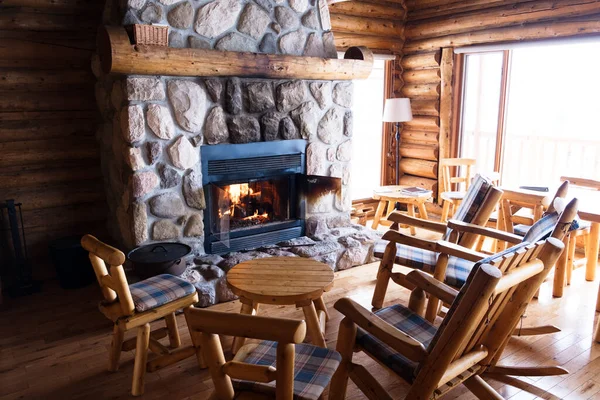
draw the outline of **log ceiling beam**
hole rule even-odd
[[[372,3],[363,1],[345,1],[332,4],[329,6],[330,14],[333,15],[346,15],[359,17],[378,18],[392,20],[403,21],[405,16],[405,11],[400,5],[391,3],[385,4]]]

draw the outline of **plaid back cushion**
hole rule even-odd
[[[161,274],[133,284],[129,287],[135,306],[136,312],[143,312],[160,306],[195,293],[197,289],[190,283],[173,275],[167,274]]]
[[[405,379],[409,383],[414,380],[417,364],[402,355],[372,335],[360,328],[357,329],[356,343],[372,356]],[[412,337],[427,347],[436,333],[436,329],[431,323],[402,305],[398,304],[380,310],[374,313],[389,324]]]
[[[484,201],[493,185],[491,181],[479,174],[476,174],[459,207],[452,218],[452,219],[467,223],[471,223],[477,215]],[[443,239],[447,241],[451,230],[447,229]]]
[[[555,212],[546,215],[534,223],[529,229],[526,233],[523,239],[524,242],[535,243],[541,240],[545,240],[551,235],[559,220],[560,215]]]
[[[295,349],[294,378],[294,400],[317,400],[328,385],[341,360],[340,354],[335,351],[307,344],[296,344]],[[251,364],[276,367],[276,354],[277,342],[263,341],[242,362]],[[240,380],[233,380],[234,387],[238,390],[274,395],[276,382],[264,383]]]

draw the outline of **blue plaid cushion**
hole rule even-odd
[[[523,241],[530,243],[535,243],[541,240],[547,239],[552,233],[559,220],[559,214],[555,212],[546,215],[537,221],[529,228],[524,236]]]
[[[434,336],[437,328],[432,325],[426,320],[402,305],[397,304],[380,310],[375,313],[381,319],[420,342],[427,348]],[[356,342],[363,350],[380,361],[389,368],[398,374],[410,383],[414,380],[415,376],[416,363],[406,358],[372,335],[360,328],[357,331]]]
[[[130,291],[134,302],[136,311],[143,312],[160,306],[195,293],[196,289],[192,284],[186,281],[169,274],[161,274],[133,284],[129,286]]]
[[[474,220],[478,213],[480,208],[493,185],[491,181],[481,175],[477,174],[473,179],[471,184],[455,214],[454,214],[453,219],[463,222],[470,223]],[[450,229],[448,229],[443,239],[447,240],[450,233]]]
[[[340,354],[335,351],[307,344],[297,344],[295,348],[294,381],[294,400],[317,400],[328,385],[341,360]],[[276,354],[277,342],[263,341],[248,356],[243,362],[251,364],[276,367]],[[274,395],[276,381],[266,383],[238,380],[233,380],[234,387],[238,390]]]
[[[396,244],[397,248],[395,263],[404,266],[429,272],[432,272],[436,264],[438,253],[410,246],[400,244]],[[382,258],[386,247],[389,241],[380,240],[375,243],[374,250],[374,257]]]

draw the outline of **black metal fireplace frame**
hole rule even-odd
[[[304,235],[305,217],[304,202],[300,201],[300,181],[306,172],[306,140],[288,140],[242,144],[226,144],[201,147],[201,158],[203,182],[207,204],[204,214],[205,252],[211,254],[218,254],[271,244]],[[226,185],[286,176],[289,180],[290,221],[275,222],[255,227],[236,230],[229,233],[227,246],[222,240],[222,236],[211,233],[213,202],[210,184]]]

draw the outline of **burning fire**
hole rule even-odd
[[[256,192],[251,188],[250,188],[248,183],[244,183],[240,184],[229,185],[226,189],[225,187],[226,195],[231,202],[229,210],[224,213],[229,214],[231,218],[235,216],[236,205],[242,204],[242,199],[249,196],[252,197],[261,195],[261,192]],[[270,216],[266,212],[260,215],[256,209],[253,215],[242,218],[244,220],[250,220],[262,218],[267,218]]]

